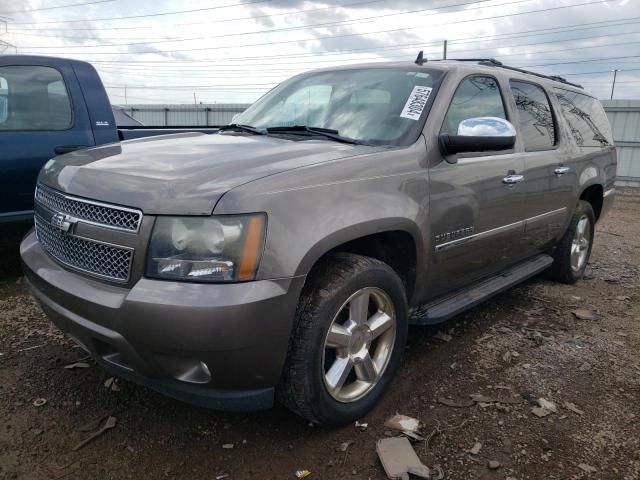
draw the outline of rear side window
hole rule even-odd
[[[517,119],[519,124],[525,151],[533,151],[553,148],[556,143],[556,130],[553,116],[549,100],[544,90],[538,85],[526,82],[512,80],[510,83],[512,93],[516,104],[517,112]]]
[[[613,145],[613,140],[610,126],[607,116],[599,101],[596,99],[580,93],[561,89],[556,89],[555,91],[562,108],[562,113],[568,125],[571,134],[579,146],[587,148],[601,148]]]
[[[497,81],[493,77],[483,76],[472,76],[465,79],[461,82],[456,91],[449,107],[441,132],[456,136],[460,122],[467,119],[481,117],[495,117],[506,119],[504,104]]]
[[[36,66],[2,66],[0,70],[0,131],[46,131],[65,130],[70,128],[72,124],[72,113],[70,100],[61,74],[55,68]]]

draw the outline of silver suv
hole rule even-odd
[[[41,171],[36,196],[35,230],[24,239],[21,250],[27,284],[50,318],[108,370],[171,396],[200,405],[229,410],[257,410],[271,407],[276,397],[291,410],[314,422],[337,426],[361,417],[378,401],[397,370],[407,338],[408,323],[431,324],[445,320],[495,294],[542,271],[562,282],[573,283],[583,275],[591,252],[595,223],[613,204],[616,155],[608,122],[599,101],[565,80],[506,67],[494,60],[425,62],[420,58],[414,63],[386,63],[319,70],[297,76],[277,86],[216,135],[180,134],[129,141],[76,152],[51,159]]]

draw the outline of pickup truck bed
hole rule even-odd
[[[130,140],[147,137],[188,132],[196,132],[209,134],[218,132],[218,127],[180,126],[157,127],[137,126],[132,127],[118,128],[118,136],[120,141]]]

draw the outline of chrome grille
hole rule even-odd
[[[109,228],[134,232],[138,231],[142,218],[142,213],[138,210],[95,202],[63,194],[43,185],[38,185],[36,190],[35,201],[40,204],[55,212],[68,214],[84,221]]]
[[[65,234],[60,230],[55,228],[43,217],[36,215],[35,220],[36,233],[38,240],[46,252],[60,262],[68,266],[96,276],[124,283],[128,280],[133,256],[133,250],[129,248],[116,246],[97,241]]]

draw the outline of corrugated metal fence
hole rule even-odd
[[[602,102],[611,124],[613,131],[613,136],[618,152],[618,166],[617,173],[618,177],[617,184],[621,186],[640,186],[640,100],[607,100]]]
[[[127,105],[122,107],[126,113],[147,126],[213,126],[224,125],[230,123],[235,115],[245,110],[250,104],[199,104],[195,105],[157,104],[152,105],[146,104],[141,104],[137,105]]]
[[[622,186],[640,186],[640,100],[608,100],[602,102],[610,120],[613,130],[614,139],[618,149],[618,184]],[[210,126],[223,125],[232,122],[233,116],[245,110],[250,105],[244,104],[152,105],[139,104],[123,106],[124,110],[135,119],[148,126]]]

